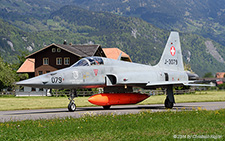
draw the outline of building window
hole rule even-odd
[[[36,88],[32,88],[31,91],[36,91]]]
[[[64,60],[64,65],[70,65],[70,58],[69,57],[65,57]]]
[[[57,48],[57,52],[61,52],[61,48]]]
[[[43,65],[48,65],[49,63],[49,59],[47,58],[43,58]]]
[[[56,58],[56,65],[62,65],[62,58]]]
[[[46,73],[49,73],[51,71],[46,71]]]
[[[56,48],[52,48],[52,52],[55,53],[56,52]]]
[[[44,73],[41,71],[39,71],[38,74],[41,75]]]

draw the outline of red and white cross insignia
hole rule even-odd
[[[172,56],[174,56],[176,52],[176,50],[174,46],[173,46],[170,48],[170,52]]]

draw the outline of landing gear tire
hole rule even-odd
[[[68,108],[69,112],[74,112],[76,109],[76,104],[74,102],[70,102],[68,105]]]
[[[107,105],[109,106],[103,106],[103,109],[107,110],[110,109],[111,105]]]
[[[173,108],[174,104],[173,102],[170,102],[168,97],[166,97],[164,104],[166,108],[171,109]]]
[[[74,100],[72,100],[76,97],[77,97],[76,89],[72,90],[71,89],[70,97],[68,98],[70,101],[69,105],[68,103],[68,108],[69,112],[74,112],[76,109],[76,105]]]

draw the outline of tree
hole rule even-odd
[[[27,73],[21,74],[17,74],[16,72],[23,63],[25,62],[26,58],[25,58],[29,53],[26,51],[20,51],[20,54],[22,55],[17,55],[17,57],[19,61],[18,63],[15,63],[11,65],[11,67],[15,75],[15,81],[18,81],[23,80],[29,78],[29,75]]]
[[[221,84],[219,84],[218,87],[220,89],[224,89],[225,87],[225,83]]]
[[[26,58],[25,57],[30,54],[29,53],[28,51],[20,51],[22,50],[19,51],[21,55],[17,55],[18,61],[19,59],[18,63],[16,63],[12,64],[13,71],[14,69],[15,71],[18,70],[21,65],[25,62]]]
[[[5,63],[1,57],[0,58],[0,90],[4,88],[11,87],[12,87],[14,82],[15,82],[16,75],[14,71],[12,69],[9,64]]]
[[[206,73],[205,74],[203,77],[204,78],[213,78],[214,77],[212,73],[210,72]]]
[[[189,72],[194,73],[192,69],[190,64],[184,62],[184,70],[187,71],[191,71]]]

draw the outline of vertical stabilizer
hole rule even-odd
[[[177,32],[171,32],[169,38],[167,42],[161,58],[159,62],[156,66],[157,66],[164,69],[179,70],[181,71],[184,70],[183,63],[181,48],[180,44],[179,33]]]

